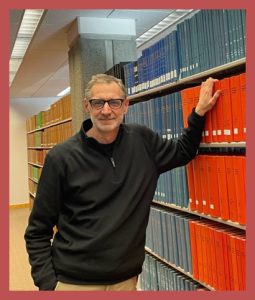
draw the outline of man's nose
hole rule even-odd
[[[102,113],[107,114],[111,113],[112,111],[108,103],[109,102],[105,102],[103,107],[101,111]]]

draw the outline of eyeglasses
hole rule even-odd
[[[90,99],[89,102],[93,109],[94,109],[98,110],[103,108],[106,102],[107,102],[111,109],[119,109],[121,107],[124,100],[125,99],[111,99],[107,100],[99,99]]]

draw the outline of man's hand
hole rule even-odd
[[[209,77],[206,81],[202,82],[200,92],[199,100],[195,109],[195,112],[201,116],[204,116],[206,112],[212,109],[212,108],[215,104],[221,93],[220,89],[219,91],[218,89],[213,95],[213,91],[214,83],[219,80]]]

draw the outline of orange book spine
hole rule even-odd
[[[210,213],[209,206],[209,202],[208,183],[207,172],[206,167],[207,157],[209,156],[204,155],[200,155],[198,156],[199,160],[200,174],[201,189],[202,211],[203,213],[208,214]]]
[[[246,290],[246,238],[243,236],[239,238],[238,242],[239,246],[238,249],[240,256],[239,255],[240,261],[240,265],[242,277],[242,286],[240,287],[242,290]]]
[[[217,116],[217,112],[219,109],[218,107],[220,99],[219,98],[216,104],[211,110],[211,116],[212,134],[212,142],[218,142],[218,137],[217,133],[218,127]],[[220,81],[219,81],[214,84],[214,91],[220,89]]]
[[[215,246],[215,253],[217,260],[217,268],[218,284],[216,287],[217,290],[221,290],[221,291],[226,289],[225,278],[225,274],[223,254],[223,244],[222,233],[220,229],[215,228],[214,232]]]
[[[209,282],[209,285],[212,287],[216,288],[218,285],[217,267],[217,260],[215,246],[214,229],[215,228],[211,227],[212,226],[208,227],[209,235],[209,244],[211,248],[211,258],[210,256],[211,264],[211,276],[212,274],[211,282]]]
[[[190,112],[189,107],[189,89],[185,89],[181,91],[182,108],[183,119],[184,127],[186,128],[188,125],[188,116]]]
[[[223,125],[223,139],[225,142],[229,142],[233,141],[233,131],[232,112],[231,104],[230,85],[230,79],[228,78],[224,78],[221,82],[221,97],[220,101],[222,101],[223,115],[222,113]]]
[[[209,203],[209,207],[210,215],[214,217],[220,217],[220,212],[219,193],[218,186],[217,167],[217,156],[211,155],[213,156],[208,155],[207,162],[207,174],[209,179],[208,182],[208,187]]]
[[[245,157],[243,156],[236,156],[236,158],[234,161],[234,172],[235,184],[237,200],[237,220],[240,224],[245,225],[246,223],[246,201],[245,180],[244,175]]]
[[[223,253],[224,269],[225,287],[226,290],[231,290],[230,281],[230,266],[228,256],[228,247],[227,234],[228,234],[226,230],[222,230],[222,243]]]
[[[239,75],[234,76],[230,77],[231,100],[232,106],[232,110],[233,130],[233,139],[236,143],[243,140],[243,125],[241,107],[241,95],[240,80]]]
[[[217,142],[222,142],[224,141],[224,137],[223,133],[224,129],[223,118],[224,118],[223,109],[223,100],[221,95],[216,104],[216,119],[217,137]],[[216,81],[214,85],[215,86],[215,90],[221,89],[221,81]]]
[[[205,127],[204,134],[204,139],[205,143],[211,143],[213,142],[212,129],[212,112],[211,110],[207,112],[206,115]]]
[[[213,276],[212,271],[213,273],[212,262],[212,255],[213,246],[211,242],[210,231],[210,227],[209,225],[205,223],[205,244],[206,250],[205,248],[207,260],[207,284],[211,286],[213,286]]]
[[[228,196],[227,183],[226,176],[225,157],[223,156],[217,156],[217,169],[218,185],[219,193],[220,211],[220,215],[223,220],[228,220],[229,218],[229,213]]]
[[[245,142],[246,138],[246,73],[243,73],[239,75],[240,77],[240,87],[241,99],[242,117],[243,124],[242,125],[243,131],[242,129],[243,139]]]
[[[196,156],[194,160],[193,158],[193,165],[192,163],[193,168],[194,182],[195,193],[195,197],[196,211],[201,213],[203,209],[202,204],[202,200],[201,185],[200,168],[199,166],[200,162],[199,156]]]
[[[234,165],[236,157],[237,156],[226,156],[225,158],[226,170],[227,186],[228,192],[229,212],[229,219],[234,222],[236,222],[238,221],[237,212],[237,199],[235,183],[234,170]]]
[[[188,186],[189,196],[189,209],[194,211],[196,210],[195,195],[194,179],[192,161],[191,161],[186,165],[187,175]]]
[[[200,280],[206,283],[208,283],[208,266],[207,259],[208,253],[206,251],[206,224],[203,222],[201,222],[200,225],[200,229],[201,243],[202,259],[203,277],[204,278],[200,278]]]
[[[195,231],[196,237],[197,253],[198,271],[198,280],[203,281],[204,276],[203,265],[202,247],[201,233],[201,229],[200,222],[195,222]]]
[[[239,290],[244,290],[245,288],[243,272],[243,265],[242,267],[243,261],[243,257],[241,257],[245,254],[242,252],[241,245],[241,238],[240,236],[236,236],[235,243],[236,252],[237,270],[238,274]]]
[[[194,95],[193,102],[193,107],[197,107],[196,106],[199,100],[200,92],[200,88],[201,88],[200,86],[197,86],[192,88],[193,90],[193,97]],[[204,143],[205,143],[205,126],[204,129],[202,133],[202,135],[201,142]]]
[[[235,234],[231,233],[229,233],[228,236],[229,254],[229,259],[231,262],[230,277],[232,280],[230,281],[231,285],[231,290],[239,290],[239,281],[238,277],[239,277],[238,273],[237,260],[236,244],[235,240],[236,240]]]
[[[197,248],[196,238],[196,234],[195,227],[196,225],[194,221],[189,221],[190,239],[191,246],[191,250],[192,268],[192,273],[193,277],[197,279],[199,278],[198,265]]]

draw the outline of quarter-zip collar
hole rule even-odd
[[[80,132],[80,135],[83,141],[89,146],[95,149],[96,150],[101,152],[108,156],[110,160],[112,165],[114,168],[116,167],[114,157],[114,150],[116,145],[120,143],[123,133],[124,130],[122,129],[124,128],[123,124],[121,124],[119,129],[118,134],[114,142],[113,148],[111,154],[105,149],[104,145],[98,142],[95,138],[87,136],[86,132],[90,129],[91,129],[93,125],[91,119],[85,119],[87,120],[83,121]]]

